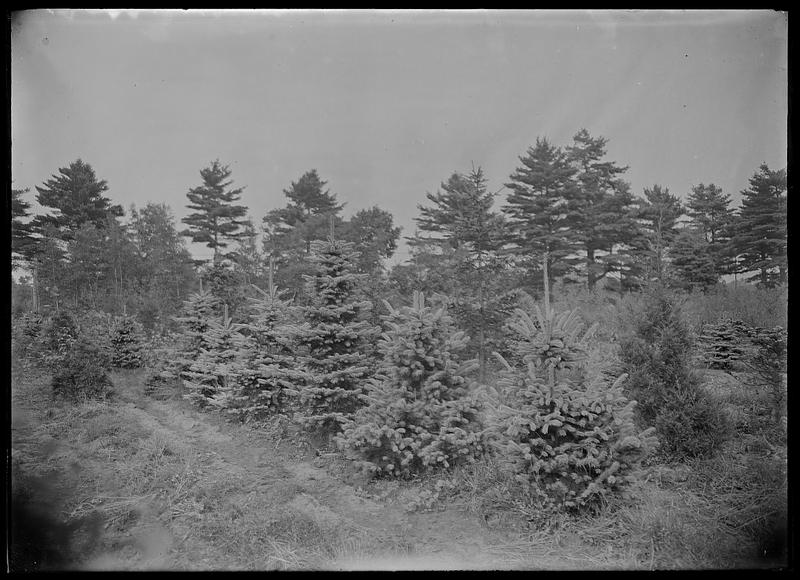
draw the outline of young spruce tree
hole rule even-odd
[[[299,413],[297,417],[301,424],[320,435],[331,435],[341,430],[342,426],[363,403],[363,384],[370,372],[368,357],[369,343],[377,332],[368,321],[359,319],[360,315],[372,307],[370,301],[358,299],[359,283],[366,275],[354,273],[357,254],[353,249],[353,243],[335,240],[331,224],[331,233],[327,240],[312,242],[310,260],[314,270],[313,275],[305,275],[306,291],[311,303],[302,310],[305,324],[298,328],[298,344],[306,350],[299,362],[305,378],[299,394]]]
[[[284,297],[285,291],[279,291],[273,280],[274,259],[271,259],[267,291],[254,286],[261,296],[251,299],[251,313],[249,322],[243,327],[248,333],[250,340],[244,367],[239,371],[240,379],[238,388],[229,398],[229,412],[239,416],[242,420],[259,419],[272,414],[286,411],[292,398],[298,394],[297,387],[302,381],[304,375],[296,369],[296,361],[293,351],[293,343],[296,326],[290,321],[291,302]]]
[[[600,373],[594,373],[594,379],[587,379],[587,345],[594,326],[580,336],[583,326],[576,311],[554,312],[546,300],[544,313],[535,305],[533,317],[519,308],[509,326],[518,333],[517,349],[521,364],[511,367],[502,356],[496,355],[506,366],[492,399],[493,444],[501,460],[522,485],[529,500],[544,516],[559,511],[580,511],[597,507],[606,493],[622,490],[633,478],[633,472],[656,444],[652,428],[641,431],[636,428],[633,412],[636,402],[628,399],[622,391],[625,374],[611,382]]]
[[[338,445],[373,474],[406,477],[435,468],[445,468],[463,461],[471,461],[482,452],[481,426],[478,419],[480,406],[475,397],[469,395],[467,374],[477,369],[477,360],[461,361],[459,354],[467,347],[468,339],[463,332],[456,332],[451,318],[442,307],[437,309],[425,305],[423,293],[415,292],[413,306],[394,309],[384,301],[390,313],[383,317],[386,329],[378,346],[384,360],[376,376],[369,381],[368,405],[357,412],[338,440]]]

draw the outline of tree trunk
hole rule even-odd
[[[594,289],[597,281],[596,276],[594,271],[595,257],[595,252],[594,248],[587,248],[587,257],[586,261],[587,265],[587,284],[590,291]]]

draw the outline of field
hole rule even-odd
[[[11,570],[60,569],[85,570],[422,570],[426,569],[605,570],[784,568],[788,565],[785,432],[770,426],[765,395],[744,385],[737,374],[707,370],[704,385],[735,421],[737,433],[714,458],[681,465],[650,464],[626,498],[610,498],[599,514],[541,524],[503,488],[504,482],[488,459],[444,475],[399,482],[362,480],[335,451],[317,450],[280,421],[255,426],[234,424],[214,414],[198,412],[177,395],[159,400],[144,395],[144,370],[113,373],[116,395],[111,401],[73,404],[50,400],[50,376],[16,365],[12,377],[13,516]]]

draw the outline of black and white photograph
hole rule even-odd
[[[787,175],[789,139],[788,10],[395,9],[7,9],[10,172],[5,204],[10,222],[6,476],[7,571],[527,571],[794,570],[794,521],[789,508]]]

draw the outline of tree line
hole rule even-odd
[[[400,234],[390,213],[378,207],[362,209],[346,220],[340,215],[344,206],[313,169],[285,188],[286,206],[269,211],[262,219],[263,240],[259,246],[257,229],[240,199],[243,187],[235,187],[230,168],[216,160],[200,171],[200,184],[187,190],[188,213],[180,231],[168,205],[153,203],[131,208],[124,224],[125,210],[105,196],[110,187],[80,158],[36,187],[36,201],[50,212],[32,217],[26,189],[12,189],[12,266],[26,268],[32,309],[70,307],[134,313],[149,327],[167,323],[199,281],[217,292],[233,311],[251,294],[252,284],[264,288],[270,259],[275,263],[275,283],[303,302],[305,274],[309,274],[312,241],[325,239],[333,222],[337,238],[355,244],[358,272],[365,275],[372,297],[392,298],[410,296],[416,290],[447,295],[459,325],[473,337],[473,349],[483,358],[516,289],[552,288],[559,283],[622,291],[636,290],[655,280],[688,289],[712,287],[726,275],[740,275],[763,286],[776,286],[787,281],[786,170],[773,170],[763,163],[750,178],[739,208],[732,208],[731,196],[713,183],[694,185],[684,201],[657,183],[635,196],[624,176],[628,168],[606,158],[606,138],[592,136],[584,128],[565,147],[538,137],[504,185],[508,195],[498,208],[481,167],[454,173],[418,207],[415,233],[407,238],[412,255],[406,262],[387,269],[385,260],[394,254]],[[193,260],[184,240],[205,244],[214,253],[209,261]]]

